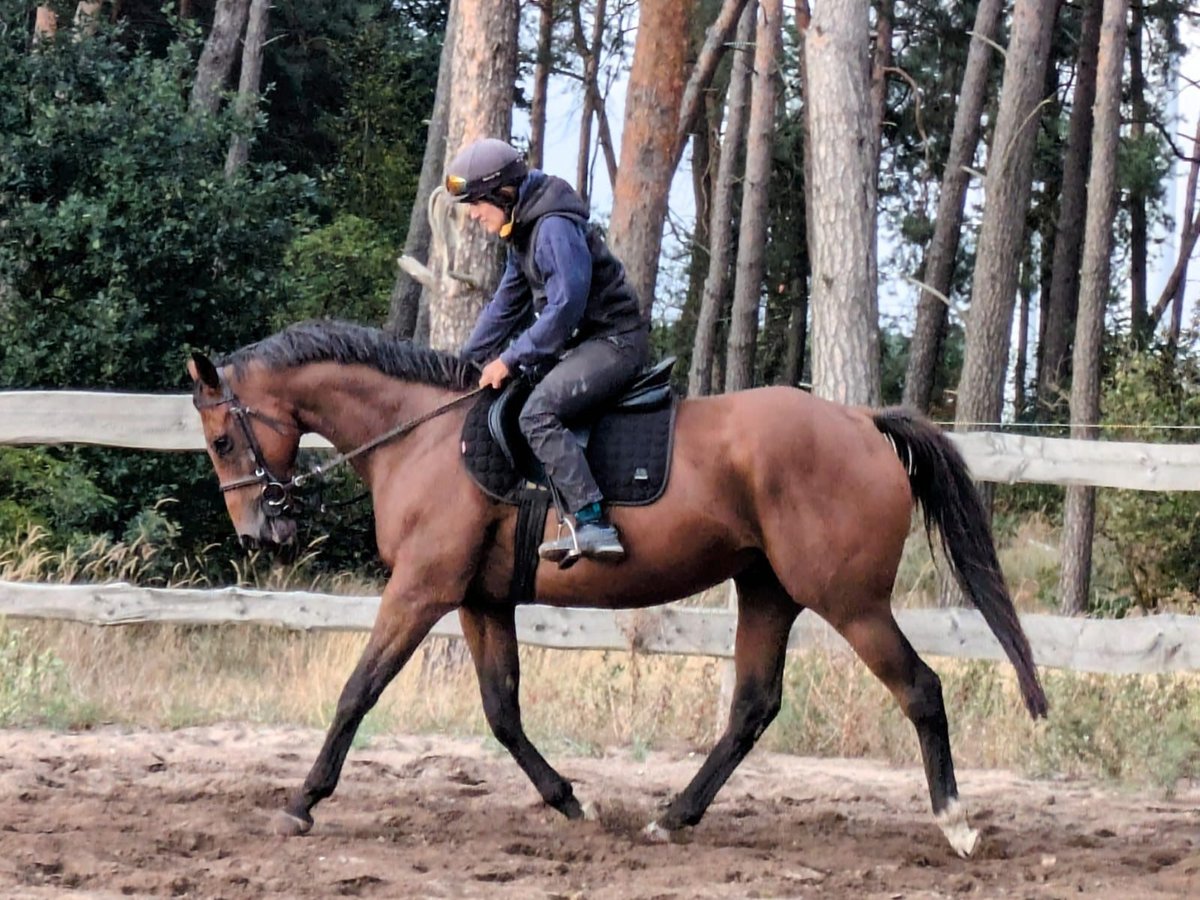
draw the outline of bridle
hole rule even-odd
[[[439,416],[480,393],[484,388],[478,387],[414,418],[400,424],[353,449],[338,455],[323,465],[315,464],[306,472],[298,473],[285,480],[279,478],[271,471],[250,423],[251,418],[257,418],[278,432],[286,428],[302,431],[299,424],[284,422],[257,411],[243,404],[229,385],[223,380],[223,395],[221,399],[206,403],[194,402],[198,411],[228,405],[249,447],[255,463],[254,474],[219,484],[221,494],[261,485],[261,501],[264,514],[270,519],[297,512],[303,505],[293,492],[299,489],[312,479],[320,479],[331,470],[392,439],[406,434],[425,422]]]
[[[269,519],[298,511],[300,503],[293,493],[309,476],[301,475],[283,481],[273,473],[250,424],[251,418],[258,418],[274,430],[279,431],[289,427],[299,431],[299,426],[275,419],[244,405],[226,383],[224,387],[224,396],[219,400],[206,403],[195,402],[198,411],[227,405],[248,445],[255,464],[255,469],[252,475],[221,483],[219,487],[222,494],[258,485],[262,488],[262,507],[264,513]]]

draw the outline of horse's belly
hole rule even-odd
[[[540,563],[537,573],[534,602],[557,607],[579,607],[621,609],[641,608],[663,604],[695,595],[731,577],[751,563],[757,551],[734,551],[700,554],[688,558],[688,554],[676,555],[674,559],[648,559],[638,553],[635,545],[625,560],[617,564],[582,561],[567,571],[560,570],[552,563]]]

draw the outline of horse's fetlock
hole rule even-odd
[[[572,784],[564,780],[545,791],[544,800],[550,805],[557,809],[560,809],[573,803],[577,803],[574,796]]]

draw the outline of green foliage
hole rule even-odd
[[[1175,594],[1191,595],[1190,604],[1200,599],[1200,493],[1181,491],[1169,492],[1101,491],[1098,498],[1099,527],[1113,542],[1131,577],[1139,605],[1152,609]],[[1180,353],[1179,357],[1153,351],[1130,356],[1118,362],[1104,393],[1104,424],[1200,426],[1200,357]],[[1194,444],[1196,431],[1179,430],[1129,434],[1123,431],[1121,438]]]
[[[0,280],[12,292],[0,310],[0,329],[11,338],[0,349],[0,384],[16,386],[114,386],[149,389],[179,383],[183,346],[226,346],[257,335],[276,297],[280,254],[313,189],[310,181],[285,175],[276,167],[251,167],[234,180],[224,178],[223,165],[232,118],[197,118],[188,112],[184,86],[192,73],[189,48],[177,42],[163,60],[137,50],[129,54],[107,33],[90,40],[56,41],[36,54],[20,53],[8,42],[4,82],[16,86],[24,101],[0,138],[0,192],[8,212],[0,238]]]
[[[441,33],[422,33],[395,15],[372,22],[356,33],[343,47],[341,74],[346,80],[343,107],[326,115],[325,123],[337,149],[337,168],[332,187],[338,210],[375,222],[396,244],[403,238],[416,192],[428,131],[423,115],[414,116],[413,111],[432,109],[442,40]]]
[[[8,106],[0,142],[0,192],[7,215],[0,225],[0,281],[10,291],[0,311],[0,327],[7,339],[0,349],[0,385],[25,387],[102,386],[150,389],[180,382],[184,346],[231,346],[259,333],[277,299],[281,251],[302,218],[314,185],[271,166],[250,167],[232,181],[223,176],[224,156],[233,124],[232,117],[198,118],[188,113],[185,87],[192,73],[189,47],[178,42],[159,60],[140,50],[126,52],[109,32],[81,40],[58,39],[31,55],[10,33],[1,48],[3,92],[21,100]]]
[[[432,105],[448,5],[442,0],[336,0],[282,0],[273,5],[270,38],[264,50],[263,83],[272,86],[267,96],[268,125],[260,146],[261,157],[283,163],[291,170],[315,175],[328,171],[339,208],[378,221],[400,239],[406,227],[425,144],[425,120]]]
[[[45,448],[19,449],[0,447],[0,537],[9,538],[33,525],[40,525],[62,535],[74,534],[87,529],[97,515],[108,515],[115,504],[81,468],[64,461]]]
[[[187,347],[232,348],[262,335],[282,296],[282,258],[294,231],[308,224],[316,187],[309,178],[287,175],[276,165],[248,165],[232,180],[223,171],[228,139],[237,125],[232,115],[196,116],[187,111],[187,95],[192,76],[192,46],[176,40],[157,58],[141,47],[127,48],[123,31],[103,28],[95,36],[76,39],[67,32],[31,52],[19,28],[0,34],[0,334],[0,388],[108,387],[157,390],[182,386]],[[134,518],[166,495],[187,499],[191,512],[217,511],[210,470],[203,458],[79,448],[5,452],[0,461],[0,526],[10,529],[31,523],[47,525],[66,540],[80,531],[120,535]],[[196,540],[207,540],[206,525],[194,530]]]
[[[35,649],[22,630],[15,630],[0,622],[0,727],[37,723],[56,725],[63,722],[71,706],[70,686],[64,664],[52,651]]]
[[[298,237],[286,251],[285,264],[290,297],[272,316],[272,328],[280,328],[292,322],[308,318],[327,317],[347,319],[368,324],[379,324],[386,318],[390,290],[395,276],[395,245],[376,223],[350,214],[337,217],[330,225]]]
[[[1090,678],[1069,673],[1047,672],[1043,675],[1052,710],[1044,732],[1034,744],[1033,770],[1039,773],[1090,774],[1117,781],[1150,783],[1170,791],[1182,780],[1194,778],[1200,770],[1200,734],[1196,688],[1190,681],[1171,676]]]

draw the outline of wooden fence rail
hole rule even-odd
[[[216,590],[154,589],[121,584],[91,585],[34,584],[0,581],[0,615],[16,618],[56,619],[104,625],[144,623],[198,624],[263,624],[303,630],[366,631],[372,624],[379,602],[377,597],[327,595],[300,591],[274,593],[231,588]],[[736,616],[731,611],[671,605],[647,610],[617,611],[524,606],[517,610],[518,639],[524,644],[557,649],[636,650],[649,653],[731,657]],[[1120,620],[1097,620],[1026,614],[1022,619],[1039,666],[1111,674],[1160,673],[1200,670],[1200,616],[1160,615]],[[916,649],[923,654],[962,659],[1003,660],[1003,652],[978,613],[970,610],[914,609],[897,611],[898,623]],[[815,615],[802,615],[792,630],[789,649],[823,648],[831,652],[850,652],[843,640]],[[449,615],[434,626],[433,635],[462,637],[457,615]]]
[[[986,432],[953,435],[977,480],[1005,483],[1028,482],[1085,485],[1155,491],[1200,491],[1200,444],[1156,444],[1102,441],[1083,441]],[[187,395],[166,395],[57,391],[0,391],[0,445],[83,443],[144,450],[195,451],[205,448],[198,418]],[[329,447],[323,439],[310,435],[304,438],[303,446]]]

